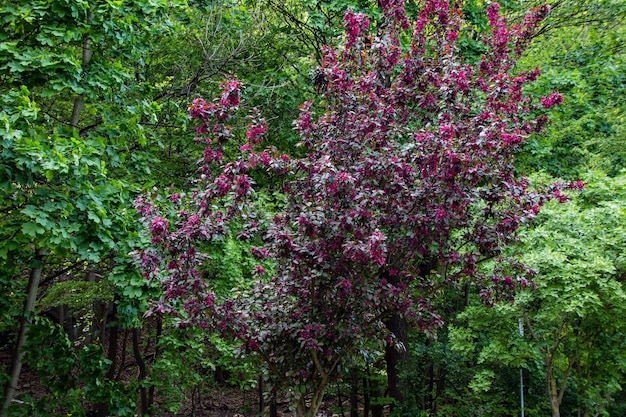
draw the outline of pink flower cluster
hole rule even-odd
[[[384,265],[386,262],[386,247],[385,243],[386,237],[381,231],[376,230],[371,236],[368,243],[369,253],[371,257],[374,261],[380,265]]]
[[[212,110],[211,106],[202,98],[195,98],[189,107],[189,113],[192,118],[202,118]],[[215,105],[212,102],[213,108]]]
[[[550,96],[541,98],[541,103],[543,107],[548,109],[563,103],[564,99],[563,95],[559,93],[552,93]]]
[[[351,48],[356,42],[361,33],[368,30],[370,22],[368,17],[364,14],[360,13],[356,13],[349,9],[348,9],[344,15],[344,25],[346,29],[346,34],[347,38],[346,43],[346,49]]]
[[[227,82],[222,84],[221,87],[223,90],[222,96],[220,101],[221,105],[227,108],[236,108],[240,103],[241,97],[241,93],[240,93],[242,86],[241,82],[237,80],[231,80]]]
[[[250,125],[246,133],[246,137],[252,145],[256,145],[262,142],[263,136],[267,131],[267,124],[262,124],[260,125]]]
[[[150,226],[152,237],[152,243],[157,243],[163,240],[167,235],[169,228],[169,224],[168,220],[161,217],[156,217],[151,220],[151,228]]]

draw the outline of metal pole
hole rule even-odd
[[[521,417],[524,417],[524,389],[523,370],[521,367],[519,371],[520,373],[520,395],[521,413]],[[518,321],[519,332],[522,337],[524,336],[524,329],[523,322],[522,318],[519,318]]]
[[[519,370],[519,387],[520,401],[522,409],[522,417],[524,417],[524,370],[523,372],[521,367]]]

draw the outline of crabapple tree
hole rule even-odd
[[[344,17],[345,37],[341,48],[326,47],[315,81],[321,101],[304,103],[294,126],[301,139],[302,157],[292,158],[262,144],[268,128],[261,115],[252,114],[238,158],[226,162],[225,151],[237,138],[229,124],[241,99],[241,84],[235,79],[225,82],[222,96],[211,103],[197,98],[190,106],[190,115],[199,122],[197,132],[204,147],[197,189],[163,198],[144,196],[136,204],[152,234],[152,246],[134,255],[146,278],[161,281],[164,296],[155,303],[155,311],[174,313],[183,325],[207,326],[241,342],[241,350],[262,357],[276,387],[288,388],[298,416],[314,416],[320,405],[328,382],[337,377],[337,366],[371,342],[385,343],[389,353],[403,348],[402,327],[407,324],[429,329],[442,323],[430,303],[441,285],[474,285],[487,304],[507,295],[518,285],[526,285],[527,270],[517,263],[501,261],[492,273],[479,272],[478,264],[487,258],[499,260],[520,226],[534,218],[543,203],[553,197],[564,198],[556,185],[533,191],[515,168],[515,157],[530,134],[541,131],[547,121],[539,109],[559,104],[564,98],[557,93],[539,99],[524,94],[523,86],[539,77],[540,70],[515,73],[514,66],[548,8],[531,9],[522,24],[509,25],[495,2],[486,8],[491,28],[483,41],[487,52],[474,65],[465,62],[456,44],[466,28],[459,4],[438,0],[427,0],[414,23],[406,17],[403,0],[380,1],[384,18],[376,33],[372,33],[368,17],[348,10]],[[225,299],[217,299],[202,265],[208,260],[202,249],[233,235],[250,242],[252,255],[260,260],[253,272],[255,283]],[[281,187],[285,202],[269,215],[258,205],[254,185],[258,176],[271,176]],[[391,386],[397,374],[393,362],[388,370]]]

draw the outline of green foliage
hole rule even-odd
[[[537,270],[536,288],[519,293],[514,304],[502,303],[491,309],[478,305],[471,306],[458,317],[460,323],[450,328],[452,349],[478,364],[474,385],[488,388],[482,375],[500,368],[512,370],[523,368],[531,382],[555,376],[559,389],[565,387],[561,412],[602,413],[614,401],[626,375],[626,351],[622,342],[626,329],[625,315],[626,297],[623,281],[626,265],[623,249],[626,244],[626,176],[622,174],[612,179],[596,171],[585,175],[589,182],[586,189],[579,194],[571,194],[572,201],[564,204],[549,203],[537,219],[538,224],[521,235],[524,245],[520,250],[523,260]],[[547,410],[547,393],[543,392],[544,400],[538,404]],[[520,335],[519,320],[523,320],[525,335]]]
[[[114,288],[116,308],[116,319],[113,325],[117,325],[125,329],[134,328],[141,328],[143,324],[141,318],[148,309],[150,301],[159,297],[160,291],[148,282],[130,263],[124,252],[114,259],[115,264],[107,276],[107,280]],[[137,247],[136,242],[128,241],[129,247],[129,251]]]
[[[538,95],[546,95],[558,89],[565,97],[564,104],[551,111],[552,122],[545,135],[531,139],[527,147],[526,165],[528,169],[544,170],[555,176],[574,178],[581,175],[592,166],[616,176],[626,163],[625,146],[626,107],[623,98],[626,93],[626,51],[623,47],[623,38],[626,33],[626,9],[623,2],[605,1],[590,1],[582,2],[570,1],[561,3],[553,12],[547,23],[546,33],[536,41],[521,63],[522,68],[542,67],[544,75],[531,89]]]
[[[105,278],[94,282],[82,280],[84,271],[70,274],[70,280],[48,286],[37,307],[40,311],[65,304],[74,313],[89,310],[94,301],[116,302],[118,315],[112,324],[127,328],[144,326],[141,317],[160,292],[129,264],[126,254],[146,243],[131,203],[136,193],[156,185],[184,189],[190,186],[201,150],[187,131],[187,104],[198,95],[213,96],[223,75],[235,72],[247,86],[244,102],[266,114],[272,132],[271,145],[297,156],[291,121],[299,115],[298,105],[309,98],[321,106],[311,80],[323,43],[336,44],[346,7],[371,14],[374,27],[381,23],[378,2],[357,0],[257,1],[182,1],[146,0],[124,1],[11,0],[0,5],[0,284],[0,330],[11,344],[25,296],[26,281],[35,248],[47,248],[46,272],[51,276],[68,265],[87,262]],[[516,373],[521,366],[528,375],[527,415],[544,415],[545,355],[563,328],[567,339],[555,351],[559,376],[574,359],[578,366],[566,391],[566,410],[592,410],[621,416],[619,388],[624,382],[623,322],[624,212],[626,143],[626,77],[624,3],[617,0],[567,0],[555,2],[544,32],[521,62],[520,70],[542,66],[544,75],[531,89],[537,98],[557,90],[565,94],[565,104],[550,111],[553,121],[545,135],[531,138],[526,150],[525,169],[567,178],[586,177],[588,188],[568,205],[549,205],[536,228],[525,234],[525,260],[539,270],[537,290],[520,293],[517,304],[504,304],[490,310],[474,304],[431,345],[420,339],[411,351],[414,361],[405,371],[414,396],[398,409],[403,413],[425,412],[423,403],[429,383],[423,373],[426,363],[445,370],[449,382],[437,405],[439,415],[502,415],[515,413]],[[29,409],[13,410],[24,415],[67,413],[85,415],[89,403],[107,402],[113,415],[132,415],[135,385],[126,387],[103,378],[109,365],[96,345],[77,351],[60,328],[38,318],[33,328],[27,359],[50,389],[44,400],[26,400]],[[232,383],[248,388],[254,383],[256,366],[253,358],[242,357],[237,346],[206,336],[201,329],[176,329],[166,326],[150,378],[143,385],[154,387],[163,395],[161,406],[175,412],[192,390],[201,388],[216,365],[228,371]],[[231,236],[207,250],[212,260],[204,272],[219,296],[248,286],[256,262],[245,256],[250,245]],[[465,1],[466,24],[457,43],[466,62],[476,62],[485,49],[477,35],[487,30],[483,0]],[[538,337],[519,336],[517,320],[525,311]],[[261,196],[269,214],[283,201],[282,196]],[[78,124],[70,127],[73,111],[79,97],[83,102]],[[517,19],[520,2],[505,1],[501,3]],[[257,185],[278,188],[260,173],[254,173]],[[227,151],[237,152],[241,136],[228,145]],[[410,13],[419,7],[416,2],[406,2]],[[244,118],[234,121],[240,128],[248,123]],[[92,58],[84,60],[83,50],[90,49]]]
[[[128,84],[129,80],[141,78],[141,55],[149,49],[149,35],[164,30],[163,20],[155,18],[167,6],[163,1],[145,0],[114,4],[109,2],[15,1],[0,8],[5,34],[0,40],[0,87],[2,150],[0,180],[3,212],[9,215],[3,219],[3,236],[0,257],[5,259],[32,241],[61,255],[72,253],[85,260],[97,262],[104,253],[117,249],[117,242],[125,240],[115,232],[124,229],[133,213],[123,209],[129,206],[132,179],[128,175],[146,173],[148,159],[132,151],[133,146],[145,144],[148,136],[141,122],[155,118],[160,106],[147,98],[137,96],[142,92],[140,83]],[[138,62],[135,68],[123,65],[127,60]],[[82,124],[73,114],[82,109]],[[179,4],[170,2],[169,7],[175,8]]]
[[[150,86],[146,83],[144,57],[151,49],[152,37],[165,35],[169,27],[168,16],[183,5],[184,1],[141,0],[133,1],[32,1],[14,0],[0,6],[0,207],[0,288],[10,294],[2,299],[2,330],[16,331],[27,271],[33,266],[35,249],[45,250],[44,278],[59,276],[66,281],[48,287],[39,309],[65,305],[81,317],[91,317],[93,300],[108,302],[115,296],[119,303],[120,320],[124,326],[136,325],[147,304],[147,297],[137,290],[148,290],[134,280],[138,274],[128,266],[127,254],[139,241],[138,224],[132,202],[155,160],[147,151],[154,131],[149,128],[163,109],[150,94]],[[41,379],[50,383],[52,401],[30,401],[38,412],[56,415],[56,408],[80,415],[86,395],[97,401],[106,397],[110,411],[116,415],[132,414],[134,407],[128,400],[135,390],[96,379],[98,369],[106,370],[105,363],[84,351],[76,353],[60,328],[33,326],[31,341],[55,340],[45,351],[50,356],[39,356],[33,347],[26,357],[32,368],[40,369]],[[62,272],[67,266],[84,264],[98,269],[105,278],[112,268],[111,281],[81,282],[83,271],[70,268],[69,279]],[[90,370],[77,375],[81,367]]]
[[[92,308],[91,304],[95,302],[106,302],[113,301],[114,296],[111,284],[107,281],[65,281],[57,283],[47,290],[45,295],[40,302],[40,308],[44,311],[58,306],[65,305],[74,310],[87,310]]]
[[[37,399],[27,396],[21,399],[25,403],[20,407],[14,406],[10,411],[9,416],[35,415],[46,416],[68,415],[86,416],[88,410],[98,403],[107,403],[113,416],[133,416],[135,407],[132,398],[132,391],[124,384],[106,379],[105,375],[111,362],[103,356],[102,347],[97,345],[86,346],[76,352],[73,345],[61,327],[42,317],[36,317],[29,330],[29,339],[24,348],[29,366],[37,372],[46,391],[42,397]]]
[[[250,389],[255,387],[258,381],[260,371],[259,358],[255,356],[245,354],[240,350],[241,346],[236,343],[222,339],[217,334],[213,334],[210,339],[210,346],[213,351],[213,356],[215,357],[216,365],[225,372],[227,376],[227,380],[230,384],[238,386],[242,389]]]
[[[196,389],[205,385],[215,367],[213,360],[208,354],[208,349],[206,343],[206,335],[203,329],[195,328],[177,329],[166,325],[164,332],[159,338],[157,348],[161,353],[152,366],[149,379],[143,383],[148,387],[155,387],[159,393],[159,409],[166,409],[172,412],[176,413],[185,402],[188,395]]]

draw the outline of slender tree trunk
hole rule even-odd
[[[140,384],[146,379],[147,375],[146,366],[141,353],[139,346],[139,329],[134,328],[132,331],[132,339],[133,351],[137,365],[139,369],[139,374],[138,381],[140,385],[139,391],[140,395],[139,414],[141,416],[145,416],[148,412],[148,397],[146,388]]]
[[[10,378],[5,387],[4,396],[4,402],[0,414],[1,417],[6,417],[10,405],[13,400],[19,379],[22,366],[24,353],[22,349],[27,340],[28,332],[34,310],[34,306],[42,273],[45,251],[42,249],[37,249],[35,253],[35,263],[31,270],[27,290],[27,298],[25,304],[18,337],[15,348],[10,370]]]
[[[366,374],[363,378],[363,397],[364,406],[363,417],[369,417],[370,411],[370,386],[368,380],[370,376],[369,369],[369,364],[367,368]]]
[[[155,351],[152,362],[151,360],[149,365],[153,365],[154,361],[156,361],[160,356],[162,352],[160,351],[162,350],[159,345],[159,340],[161,336],[163,327],[163,322],[161,316],[157,316],[157,326],[155,340]],[[154,401],[155,392],[156,388],[155,385],[151,385],[149,389],[148,402],[148,406],[151,408]]]
[[[259,376],[257,385],[258,395],[259,413],[264,414],[265,404],[264,391],[265,387],[264,386],[263,375]]]
[[[403,396],[400,387],[400,371],[402,363],[406,360],[407,356],[408,339],[407,334],[408,327],[405,319],[399,313],[394,313],[385,323],[387,329],[395,336],[397,343],[401,348],[399,349],[392,345],[385,346],[385,356],[387,375],[387,385],[388,383],[387,395],[393,399],[396,405],[403,403]],[[391,275],[385,271],[381,277],[386,279],[392,285],[397,286],[400,282],[400,278],[396,275]],[[390,405],[393,409],[394,404]]]
[[[556,379],[554,376],[551,366],[547,368],[546,382],[549,400],[550,405],[552,414],[552,417],[560,417],[560,404],[557,385]]]
[[[445,364],[441,363],[437,366],[436,379],[436,383],[435,398],[432,406],[433,414],[436,417],[438,410],[437,409],[438,399],[444,397],[445,390],[446,374],[446,369]]]
[[[83,335],[84,345],[88,346],[98,339],[96,334],[97,330],[97,324],[100,318],[100,314],[97,307],[99,302],[93,301],[91,305],[93,316],[90,321],[89,325],[84,327],[83,331],[82,329]],[[93,264],[90,263],[88,272],[86,277],[88,282],[92,283],[96,283],[96,273],[92,270]],[[84,334],[84,330],[88,330],[86,334]]]
[[[350,417],[358,417],[358,392],[359,384],[358,371],[355,367],[352,372],[352,376],[350,396]],[[342,417],[343,415],[343,408],[342,410]]]
[[[426,409],[432,412],[433,408],[433,401],[434,379],[434,364],[430,363],[426,365],[425,369],[426,383],[427,385],[424,402]]]
[[[118,364],[117,357],[119,338],[119,325],[114,325],[116,326],[112,326],[109,338],[109,345],[107,353],[107,357],[111,362],[110,367],[105,376],[106,379],[110,380],[115,378],[117,368]],[[97,404],[97,417],[107,417],[109,410],[108,404],[102,403]],[[112,312],[115,318],[117,312],[117,308],[115,303],[112,303],[113,308]]]
[[[121,373],[125,370],[126,366],[126,356],[128,337],[129,333],[127,329],[123,330],[124,337],[122,343],[120,365],[117,372],[115,379],[118,380],[121,378]]]
[[[65,306],[63,305],[61,305],[57,307],[57,311],[58,321],[62,328],[65,329],[66,329],[65,324],[64,326],[65,320]]]
[[[343,396],[341,388],[341,383],[337,383],[337,406],[341,417],[345,417],[345,415],[343,407]]]
[[[269,416],[272,417],[278,417],[278,410],[276,392],[273,392],[270,400],[269,411]]]
[[[83,107],[84,101],[84,93],[75,98],[73,106],[72,114],[70,120],[70,126],[77,129],[81,111]],[[92,40],[88,37],[83,41],[82,52],[81,66],[83,69],[90,63],[93,53],[91,48],[92,44]],[[91,23],[93,17],[91,14],[88,19],[88,23]]]

